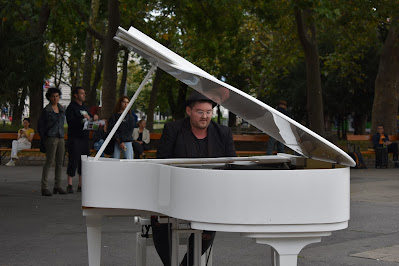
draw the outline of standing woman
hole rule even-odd
[[[114,142],[115,140],[114,149],[114,153],[113,158],[120,158],[121,150],[125,159],[133,159],[133,149],[132,145],[133,137],[132,138],[133,129],[135,126],[135,120],[133,116],[129,109],[129,111],[118,128],[113,137]],[[109,126],[109,133],[115,125],[124,110],[125,110],[129,103],[129,99],[126,95],[119,98],[114,110],[114,114],[110,118],[108,128]]]
[[[17,140],[13,140],[12,143],[11,160],[5,165],[8,166],[15,166],[15,161],[14,163],[13,159],[18,159],[17,153],[22,150],[31,148],[31,143],[33,139],[34,134],[34,130],[30,127],[30,119],[26,117],[23,121],[23,125],[24,127],[18,131]]]
[[[61,174],[63,159],[65,151],[64,130],[65,114],[65,110],[63,106],[59,104],[61,92],[58,88],[49,88],[45,96],[50,102],[43,110],[40,117],[38,125],[38,130],[45,147],[46,153],[46,161],[43,167],[41,183],[41,192],[42,196],[52,196],[52,193],[49,191],[47,182],[49,170],[55,159],[55,179],[53,191],[54,194],[67,194],[61,187]]]

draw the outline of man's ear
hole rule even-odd
[[[188,116],[191,116],[191,112],[192,112],[191,108],[188,106],[186,106],[186,112]]]

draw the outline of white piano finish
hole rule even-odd
[[[281,265],[296,265],[296,256],[303,247],[312,242],[320,241],[321,236],[327,236],[333,231],[346,228],[349,218],[349,178],[349,168],[281,170],[223,170],[187,168],[162,164],[162,160],[149,160],[153,162],[129,161],[106,159],[97,160],[83,156],[82,205],[84,209],[84,215],[88,216],[89,253],[92,257],[90,265],[99,265],[93,261],[99,259],[101,216],[106,215],[139,215],[160,214],[190,221],[192,229],[232,232],[239,232],[242,236],[255,238],[258,243],[269,244],[278,251]]]
[[[119,28],[114,39],[121,44],[127,47],[149,61],[156,64],[163,70],[181,81],[244,119],[252,125],[256,127],[298,153],[310,158],[350,166],[354,166],[355,164],[351,157],[336,146],[314,132],[310,130],[266,104],[230,85],[219,80],[162,45],[138,30],[131,26],[128,32],[119,26]]]
[[[192,229],[234,232],[239,232],[242,236],[255,238],[258,243],[271,245],[278,253],[279,265],[289,266],[296,265],[298,252],[307,244],[318,241],[333,231],[346,228],[349,218],[349,184],[350,175],[349,168],[284,170],[220,170],[204,167],[199,169],[183,167],[183,164],[194,163],[184,159],[125,161],[121,160],[90,158],[84,156],[82,168],[83,172],[82,199],[83,213],[87,218],[89,258],[89,265],[99,265],[101,256],[101,218],[105,215],[156,215],[160,214],[190,221]],[[261,130],[305,157],[354,167],[355,162],[342,150],[315,133],[264,103],[217,79],[137,30],[131,26],[128,32],[120,27],[114,39],[152,63],[151,73],[156,66],[233,112]],[[273,163],[286,160],[290,156],[264,157],[256,160]],[[228,158],[229,162],[242,161],[242,158]],[[211,158],[216,163],[221,163],[222,158]],[[201,161],[209,166],[209,162]],[[111,133],[106,142],[112,137]]]

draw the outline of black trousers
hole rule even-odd
[[[89,153],[89,143],[88,139],[82,138],[68,138],[67,143],[69,157],[67,169],[67,175],[72,177],[76,176],[75,175],[77,169],[80,176],[82,172],[81,169],[81,155],[88,155]]]
[[[171,249],[169,235],[171,236],[171,232],[170,228],[168,224],[160,224],[157,219],[157,217],[152,217],[151,222],[153,238],[154,245],[158,254],[163,262],[164,266],[171,266],[171,262],[170,249]],[[202,253],[203,255],[206,251],[212,244],[214,240],[216,232],[212,231],[203,231],[202,236]],[[194,255],[194,249],[193,251],[194,243],[194,236],[192,233],[189,238],[189,252],[188,250],[189,257],[189,262],[187,262],[187,252],[185,255],[180,265],[189,266],[193,265]],[[169,227],[169,232],[167,231]]]
[[[139,159],[141,154],[146,150],[148,150],[148,145],[145,143],[144,142],[141,144],[138,142],[134,141],[132,142],[134,153],[134,157],[135,159]]]
[[[395,142],[391,143],[391,144],[387,146],[388,150],[388,153],[392,152],[393,154],[393,161],[398,161],[398,143]]]

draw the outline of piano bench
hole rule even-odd
[[[143,236],[141,232],[137,232],[136,235],[136,266],[146,266],[147,248],[147,247],[154,246],[152,235],[150,233],[148,238],[144,236]],[[201,266],[212,266],[212,257],[213,249],[209,248],[204,254],[201,258]],[[188,237],[186,236],[183,236],[179,237],[179,244],[182,245],[186,246],[187,244]],[[206,262],[206,261],[209,255],[209,259],[207,265]]]
[[[140,232],[136,232],[136,266],[146,266],[147,247],[154,246],[153,238],[151,233],[145,232],[147,233]],[[200,234],[198,237],[201,239],[202,232],[202,231],[187,229],[172,229],[172,235],[177,233],[178,237],[178,246],[182,245],[187,246],[189,236],[187,235],[192,233],[196,234]],[[204,254],[201,258],[201,266],[205,266],[207,265],[212,266],[212,255],[213,249],[209,248]],[[150,219],[144,219],[140,217],[135,216],[134,219],[135,224],[140,224],[143,226],[150,226]]]

